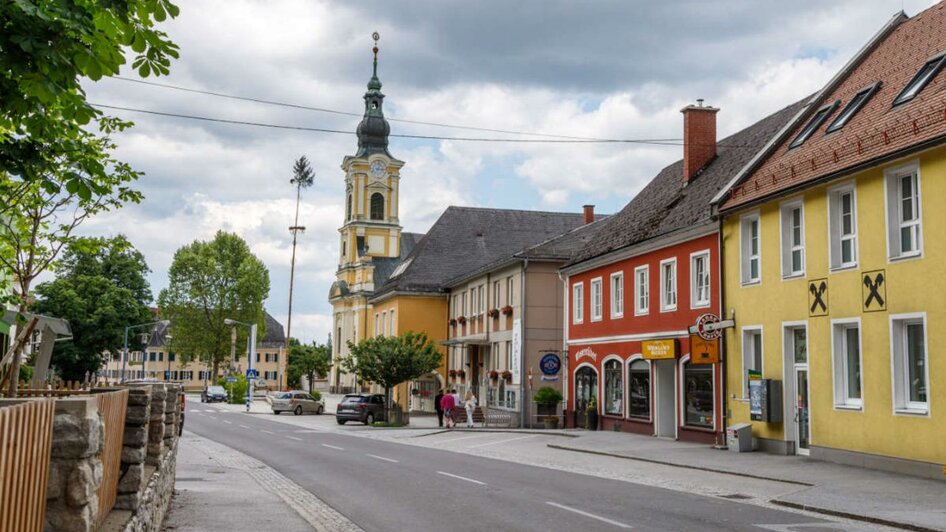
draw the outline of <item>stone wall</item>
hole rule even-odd
[[[126,412],[122,454],[121,475],[118,486],[118,496],[114,508],[135,511],[138,506],[145,478],[145,462],[149,437],[148,433],[151,415],[152,386],[138,386],[129,389],[128,408]]]
[[[94,402],[87,399],[63,399],[57,401],[53,425],[53,434],[47,492],[47,505],[45,529],[68,532],[75,531],[87,532],[94,529],[97,517],[98,499],[96,493],[102,478],[102,463],[99,457],[104,443],[104,425]]]
[[[139,506],[133,515],[124,523],[123,532],[158,532],[163,530],[163,523],[174,493],[176,470],[176,457],[178,441],[178,437],[173,437],[165,448],[166,452],[162,456],[144,488],[139,494]]]

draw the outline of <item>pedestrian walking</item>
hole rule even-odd
[[[473,412],[477,405],[477,399],[475,395],[472,390],[468,390],[465,396],[464,401],[464,406],[466,411],[467,423],[467,428],[473,428]]]
[[[444,411],[441,405],[441,402],[444,396],[444,390],[440,389],[435,397],[435,409],[437,414],[438,422],[438,427],[443,427],[444,423]]]
[[[441,400],[441,406],[446,422],[446,428],[453,428],[454,424],[453,413],[456,403],[452,394],[445,394]]]

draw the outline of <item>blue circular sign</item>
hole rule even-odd
[[[540,365],[541,370],[544,375],[549,376],[557,375],[561,368],[561,359],[557,354],[551,353],[547,353],[541,358]]]

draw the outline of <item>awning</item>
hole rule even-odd
[[[59,337],[71,337],[72,333],[71,328],[68,321],[63,319],[25,312],[20,313],[12,310],[6,310],[4,313],[0,322],[6,329],[5,333],[9,335],[9,329],[10,325],[16,322],[18,313],[28,321],[35,317],[39,319],[35,330],[42,330],[48,326]]]

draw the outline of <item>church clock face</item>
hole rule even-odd
[[[370,170],[373,177],[379,178],[383,176],[386,170],[386,166],[384,162],[380,160],[376,160],[371,163]]]

